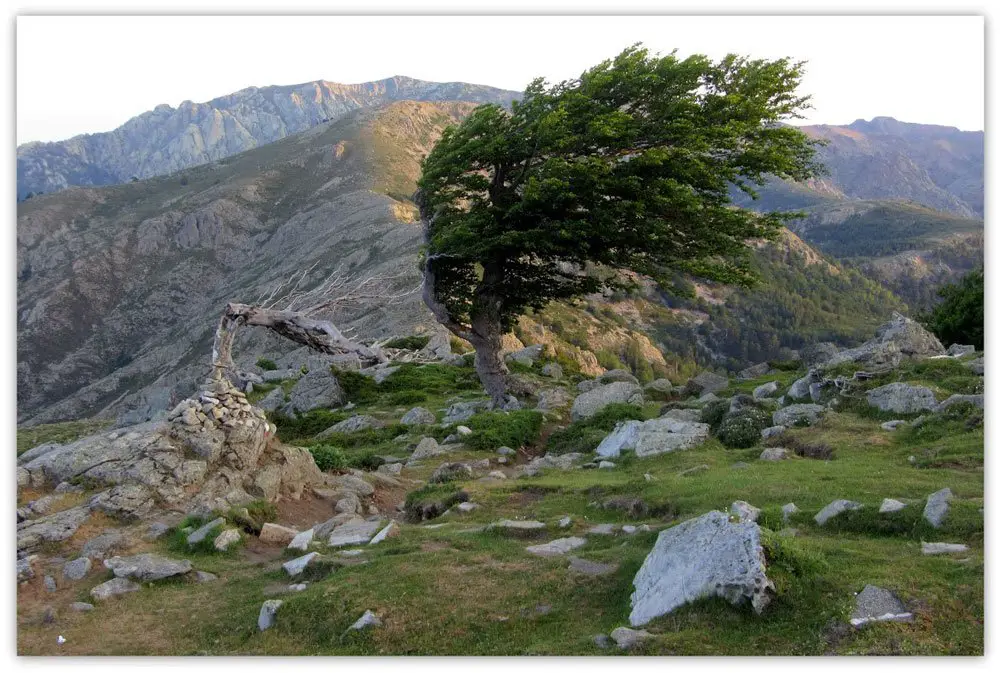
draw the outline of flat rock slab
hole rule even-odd
[[[98,601],[103,601],[122,594],[138,591],[141,589],[140,585],[122,577],[117,577],[113,579],[96,586],[90,592],[91,597]]]
[[[930,495],[927,500],[923,513],[923,517],[935,528],[939,528],[947,515],[950,507],[949,503],[953,496],[950,488],[944,488]]]
[[[867,399],[869,406],[876,407],[882,411],[898,413],[915,413],[932,410],[938,405],[933,391],[928,388],[898,382],[889,384],[867,391]]]
[[[957,553],[967,552],[969,548],[965,544],[949,543],[942,543],[938,542],[932,543],[922,542],[922,553],[925,555],[933,555]]]
[[[272,523],[265,523],[261,529],[259,536],[259,541],[264,544],[286,546],[300,533],[294,529]]]
[[[565,554],[586,544],[586,539],[578,537],[566,537],[557,539],[545,544],[530,546],[526,548],[527,552],[540,556],[553,556]]]
[[[905,508],[906,504],[897,500],[889,498],[884,498],[880,506],[879,513],[890,513],[899,511]]]
[[[83,523],[89,519],[90,513],[89,508],[81,506],[59,512],[37,519],[22,522],[17,524],[17,550],[31,549],[45,542],[60,542],[72,536]]]
[[[187,560],[174,560],[154,554],[141,554],[136,556],[126,557],[117,556],[104,560],[104,566],[112,571],[117,578],[127,578],[142,582],[150,582],[188,573],[192,570],[191,562]]]
[[[748,600],[758,614],[769,603],[773,585],[766,575],[765,561],[758,524],[752,522],[734,523],[724,512],[712,511],[661,532],[654,547],[633,580],[635,590],[631,597],[630,624],[640,626],[685,604],[708,596],[719,596],[734,604]]]
[[[389,538],[399,534],[400,528],[398,524],[394,521],[392,521],[381,530],[370,540],[369,544],[372,545],[378,544]]]
[[[491,527],[514,531],[538,531],[542,530],[546,527],[545,523],[539,521],[529,520],[519,521],[521,520],[508,520],[504,519],[491,525]]]
[[[328,540],[328,546],[335,547],[364,544],[369,542],[381,528],[382,520],[380,519],[370,521],[366,520],[356,519],[340,525],[332,531]]]
[[[297,551],[305,551],[310,543],[312,542],[314,535],[314,529],[310,528],[296,535],[288,545],[288,548]]]
[[[846,511],[862,509],[862,504],[844,499],[840,499],[832,502],[822,509],[814,518],[817,524],[821,526],[825,524],[830,519]]]
[[[618,564],[606,564],[592,561],[574,556],[570,556],[570,560],[569,571],[589,576],[600,576],[612,573],[618,568]]]
[[[591,535],[614,535],[617,527],[615,524],[606,523],[602,524],[597,524],[586,531],[586,534]]]
[[[888,590],[869,584],[857,595],[855,609],[851,616],[850,623],[857,628],[869,623],[883,621],[912,621],[913,616],[898,597]]]
[[[286,571],[289,576],[293,577],[301,574],[310,563],[319,556],[319,552],[312,552],[282,564],[282,568]]]
[[[194,546],[207,538],[211,533],[225,525],[225,519],[220,517],[210,521],[188,535],[187,542],[188,546]]]

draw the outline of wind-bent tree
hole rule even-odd
[[[507,370],[500,352],[501,337],[527,308],[626,284],[619,273],[594,274],[595,267],[632,271],[661,281],[675,271],[726,283],[749,285],[755,280],[746,262],[747,239],[772,238],[793,213],[756,213],[732,206],[729,191],[735,187],[756,199],[756,188],[771,176],[801,181],[819,172],[814,160],[814,141],[781,121],[800,117],[810,98],[797,94],[803,65],[787,60],[757,60],[731,55],[716,63],[701,54],[680,60],[673,54],[657,58],[636,45],[583,73],[580,78],[550,86],[536,79],[509,112],[495,104],[478,107],[460,126],[449,128],[424,161],[416,198],[425,230],[424,300],[441,324],[476,347],[476,370],[495,405],[506,403]]]

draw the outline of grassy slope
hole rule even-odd
[[[537,558],[522,548],[537,541],[579,534],[596,522],[649,523],[657,528],[744,499],[763,509],[763,525],[781,528],[780,505],[794,501],[802,511],[791,522],[800,534],[788,543],[794,555],[826,562],[815,574],[799,577],[774,569],[781,593],[762,617],[716,600],[698,601],[646,626],[656,636],[638,651],[649,654],[981,654],[983,650],[983,430],[953,425],[931,425],[928,431],[887,433],[879,428],[880,419],[846,412],[832,415],[815,427],[789,431],[799,441],[824,442],[836,449],[833,461],[796,458],[775,464],[754,460],[760,449],[727,450],[714,440],[692,450],[645,459],[624,458],[614,470],[547,471],[535,478],[461,484],[480,508],[469,514],[450,514],[429,523],[448,523],[441,529],[403,523],[401,535],[363,553],[368,563],[343,567],[299,594],[286,594],[275,629],[258,634],[255,621],[267,586],[288,582],[275,561],[252,565],[243,557],[191,556],[197,568],[221,574],[221,581],[201,585],[169,584],[147,588],[83,615],[60,609],[57,625],[42,625],[30,602],[19,607],[19,653],[54,654],[56,629],[67,638],[63,654],[602,654],[590,638],[627,623],[632,578],[655,541],[656,533],[589,538],[578,556],[619,565],[612,575],[591,579],[568,573],[566,558]],[[913,624],[878,624],[857,632],[842,626],[852,610],[853,595],[869,582],[896,591],[917,614]],[[544,535],[531,541],[466,530],[502,518],[537,518],[550,524]],[[947,485],[957,496],[944,528],[935,531],[919,520],[925,496]],[[837,497],[859,500],[866,509],[836,525],[817,528],[811,516]],[[934,383],[943,394],[962,385],[950,364],[903,368],[904,377]],[[625,513],[598,506],[607,498],[620,494],[641,498],[660,515],[630,520]],[[920,540],[967,543],[972,551],[952,557],[928,557],[920,554]],[[346,628],[367,608],[379,614],[386,626],[341,640]],[[96,571],[82,584],[45,599],[48,603],[84,599],[89,588],[106,578]],[[883,496],[908,501],[908,509],[887,519],[875,514]],[[404,470],[404,478],[426,480],[439,461],[429,460],[422,467]],[[356,410],[393,417],[399,411],[375,401]],[[465,452],[442,457],[441,461],[487,457],[491,452]],[[575,519],[569,530],[557,530],[555,521],[568,513]],[[702,463],[710,469],[687,477],[678,472]],[[733,386],[746,391],[770,377]],[[944,453],[962,460],[924,460]],[[922,457],[915,467],[907,459],[915,454]],[[443,397],[426,402],[433,410]]]

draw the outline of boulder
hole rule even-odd
[[[74,602],[69,606],[72,611],[77,612],[89,612],[94,609],[94,605],[90,603],[82,602]]]
[[[760,515],[761,510],[744,501],[734,501],[730,508],[731,515],[736,518],[737,522],[756,522]]]
[[[933,410],[937,405],[934,393],[929,388],[896,382],[867,391],[867,399],[869,406],[876,407],[882,411],[898,413],[916,413],[927,410]]]
[[[530,546],[526,548],[529,553],[540,556],[552,556],[563,555],[586,544],[586,539],[578,537],[568,537],[556,539],[548,543]]]
[[[574,401],[571,410],[571,420],[576,421],[591,417],[609,404],[616,403],[628,403],[642,397],[642,390],[637,384],[623,381],[616,381],[581,394]]]
[[[620,567],[616,564],[608,564],[600,563],[577,557],[571,555],[568,569],[572,572],[594,577],[610,574]]]
[[[89,572],[92,566],[91,558],[84,556],[69,562],[63,565],[62,572],[64,579],[71,581],[77,581],[83,579]]]
[[[551,378],[555,380],[560,380],[563,376],[563,369],[558,363],[551,362],[545,365],[544,365],[541,371],[543,375]]]
[[[858,510],[864,507],[859,503],[844,499],[840,499],[832,502],[822,509],[814,518],[817,524],[821,526],[831,519],[846,511]]]
[[[547,525],[543,522],[531,520],[509,520],[505,519],[489,525],[490,529],[499,529],[505,531],[509,531],[514,533],[537,532],[544,530]]]
[[[879,509],[879,513],[890,513],[902,510],[906,507],[906,504],[897,500],[888,498],[884,498]]]
[[[296,410],[303,413],[321,408],[329,408],[341,406],[347,402],[346,396],[341,387],[338,378],[334,376],[327,361],[322,358],[311,358],[308,365],[308,373],[300,378],[289,393],[289,400],[285,408],[289,410]]]
[[[467,420],[476,414],[489,408],[489,401],[485,400],[473,400],[475,401],[460,402],[453,404],[446,411],[441,424],[448,425],[459,423]]]
[[[810,397],[810,389],[811,385],[819,380],[818,376],[814,371],[810,371],[807,375],[795,381],[789,389],[787,396],[796,400],[805,399]]]
[[[283,604],[283,600],[271,599],[263,602],[258,618],[258,630],[262,632],[274,626],[276,619],[276,615],[279,609]]]
[[[16,564],[17,576],[18,583],[27,581],[35,577],[35,570],[34,566],[39,557],[35,555],[18,557]]]
[[[328,428],[317,435],[316,439],[322,439],[327,437],[334,433],[351,433],[369,429],[377,428],[382,426],[382,422],[372,416],[362,415],[354,415]]]
[[[447,453],[451,450],[450,446],[440,446],[433,437],[423,437],[420,441],[408,460],[408,464],[429,457]]]
[[[541,469],[552,468],[563,470],[568,470],[573,468],[576,463],[583,459],[583,454],[577,453],[570,453],[558,455],[548,453],[543,456],[536,458],[527,464],[517,466],[516,471],[520,474],[526,476],[533,476],[538,473]]]
[[[857,596],[855,601],[856,605],[849,622],[857,628],[873,622],[888,621],[912,621],[913,616],[895,594],[879,587],[869,584]]]
[[[771,397],[778,391],[778,384],[776,381],[772,381],[761,385],[755,388],[752,393],[753,399],[757,400]]]
[[[310,528],[295,535],[295,536],[287,546],[288,549],[298,551],[306,551],[314,536],[314,528]]]
[[[626,650],[631,649],[646,639],[652,637],[652,634],[644,630],[635,630],[624,627],[618,627],[611,632],[610,637],[617,644],[620,649]]]
[[[294,577],[299,575],[316,559],[320,557],[319,552],[311,552],[286,562],[281,566],[290,577]]]
[[[945,410],[954,404],[961,403],[969,403],[980,409],[984,409],[984,394],[978,394],[968,395],[966,394],[953,394],[939,404],[934,408],[934,412],[940,412]]]
[[[58,512],[41,518],[21,522],[17,524],[17,551],[31,550],[47,542],[60,542],[72,536],[83,523],[89,519],[90,515],[88,508],[81,506]]]
[[[784,460],[791,457],[791,453],[787,448],[774,447],[763,449],[758,459],[772,462]]]
[[[639,383],[638,379],[629,371],[624,369],[615,369],[613,370],[609,370],[600,375],[597,380],[602,384],[606,384],[614,382],[626,382],[635,384]]]
[[[429,425],[436,422],[436,418],[434,414],[426,408],[418,407],[411,408],[400,420],[400,424],[408,426],[415,425]]]
[[[783,426],[787,427],[803,425],[813,425],[825,411],[824,407],[814,404],[793,404],[778,410],[773,413],[772,420],[774,426]]]
[[[709,393],[716,393],[727,388],[729,384],[728,378],[713,373],[705,371],[692,378],[686,385],[687,390],[689,394],[702,395]]]
[[[697,423],[701,421],[702,409],[674,408],[661,413],[661,418],[671,418],[677,420]]]
[[[564,388],[550,388],[542,390],[538,394],[538,401],[536,407],[539,411],[549,411],[561,408],[569,404],[572,399],[569,393]]]
[[[147,553],[129,557],[116,556],[104,560],[103,565],[113,572],[116,578],[132,579],[141,582],[150,582],[188,573],[192,570],[191,562],[187,560],[175,560],[151,553]]]
[[[930,495],[927,500],[923,513],[923,517],[935,528],[939,528],[942,524],[949,511],[949,504],[953,496],[950,488],[944,488]]]
[[[749,380],[764,376],[771,370],[770,364],[767,362],[762,362],[743,369],[737,375],[737,380]]]
[[[401,462],[395,462],[393,463],[386,463],[379,466],[375,471],[379,473],[389,475],[400,475],[403,465]]]
[[[953,357],[958,357],[967,354],[976,352],[976,349],[974,345],[968,345],[952,344],[947,348],[946,354]]]
[[[762,439],[768,439],[772,437],[778,436],[785,432],[787,428],[781,425],[777,425],[765,428],[761,431],[761,435]]]
[[[94,587],[90,592],[91,597],[98,601],[103,601],[127,593],[139,591],[141,586],[125,578],[117,577]]]
[[[442,483],[465,479],[471,479],[473,475],[473,470],[468,464],[456,462],[448,462],[440,465],[432,474],[429,480],[430,483]]]
[[[286,546],[299,534],[298,530],[272,523],[265,523],[261,528],[259,535],[260,542],[267,545]]]
[[[713,511],[660,532],[656,543],[633,580],[635,591],[632,595],[630,621],[632,626],[640,626],[685,604],[708,596],[719,596],[734,604],[747,600],[759,614],[770,600],[774,587],[766,575],[765,559],[758,524],[751,522],[732,522],[723,512]]]
[[[364,544],[369,542],[381,528],[381,519],[368,520],[358,519],[353,519],[338,526],[331,531],[327,544],[331,547],[335,547]]]
[[[800,351],[800,359],[803,365],[807,368],[811,368],[823,365],[832,359],[838,352],[838,347],[831,342],[820,342],[803,347]]]
[[[617,457],[624,451],[633,450],[637,456],[642,457],[686,449],[704,442],[708,437],[710,428],[707,424],[685,421],[666,416],[641,422],[632,420],[621,423],[603,440],[597,449],[597,455],[603,458]]]
[[[591,391],[601,386],[601,382],[596,379],[589,379],[579,382],[577,385],[577,389],[578,393],[583,393]]]
[[[240,531],[234,528],[230,528],[225,530],[217,536],[213,542],[214,548],[218,551],[226,551],[232,546],[241,540],[241,536]]]
[[[974,360],[963,362],[964,365],[970,369],[973,373],[981,376],[984,375],[984,358],[980,357],[980,358]]]
[[[505,356],[506,362],[515,362],[530,367],[534,365],[540,358],[544,349],[544,344],[535,344],[510,353]]]
[[[673,385],[671,381],[665,378],[659,378],[646,384],[643,389],[647,392],[652,392],[664,395],[671,393],[673,390]]]
[[[945,354],[945,350],[938,339],[917,322],[898,313],[894,312],[891,320],[877,329],[875,337],[859,347],[839,352],[826,362],[824,366],[832,366],[845,362],[852,362],[869,367],[897,366],[903,358],[926,358]]]

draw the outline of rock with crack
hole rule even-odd
[[[869,584],[857,595],[855,608],[849,621],[854,627],[859,628],[869,623],[885,621],[912,621],[913,616],[898,597],[888,590]]]
[[[586,544],[586,539],[578,537],[570,537],[566,538],[560,538],[547,543],[526,547],[526,551],[532,554],[540,556],[554,556],[563,555]]]
[[[713,511],[663,531],[633,581],[636,591],[632,594],[630,624],[640,626],[687,603],[707,596],[719,596],[734,604],[747,600],[759,614],[769,602],[775,587],[767,577],[760,530],[755,522],[734,523],[722,512]]]
[[[666,416],[658,418],[640,422],[632,420],[619,423],[615,428],[601,443],[596,449],[597,455],[603,458],[617,457],[624,451],[634,451],[637,456],[644,457],[686,449],[701,444],[708,438],[710,425],[682,420]]]
[[[113,572],[115,577],[130,579],[141,582],[151,582],[185,574],[192,570],[191,562],[187,560],[174,560],[156,554],[149,553],[128,557],[117,556],[104,560],[103,565]]]
[[[856,348],[840,351],[824,362],[823,367],[827,368],[846,362],[851,362],[871,368],[897,365],[904,359],[926,358],[945,354],[945,349],[937,338],[917,322],[894,311],[891,321],[879,327],[874,338]]]

